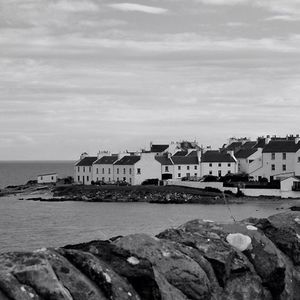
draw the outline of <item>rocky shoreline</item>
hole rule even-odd
[[[250,219],[228,224],[222,224],[207,220],[194,220],[186,223],[175,229],[168,229],[153,237],[143,234],[116,237],[105,241],[99,240],[57,248],[40,249],[33,252],[15,252],[0,254],[0,300],[55,299],[81,300],[90,299],[103,299],[180,300],[243,300],[278,299],[282,300],[299,299],[300,291],[300,212],[290,212],[272,216],[266,219]]]

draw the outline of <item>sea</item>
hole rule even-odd
[[[300,200],[262,200],[251,201],[242,204],[218,205],[178,204],[122,203],[60,202],[42,202],[26,200],[19,200],[19,196],[0,197],[0,252],[15,251],[28,251],[44,247],[56,247],[99,239],[106,239],[116,236],[143,232],[151,235],[155,235],[167,228],[176,227],[192,219],[207,219],[222,222],[229,222],[235,220],[240,220],[250,217],[267,217],[273,214],[286,211],[293,205],[300,205]],[[71,175],[73,171],[73,162],[0,162],[0,177],[2,186],[22,184],[31,179],[35,179],[39,173],[57,172],[61,177]]]

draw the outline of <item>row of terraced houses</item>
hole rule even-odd
[[[209,175],[221,177],[227,174],[235,174],[240,173],[247,174],[255,180],[266,178],[270,181],[277,179],[281,179],[300,176],[300,142],[299,135],[289,135],[285,137],[268,136],[264,137],[259,137],[256,141],[252,141],[246,138],[230,139],[227,144],[217,150],[213,150],[201,147],[195,142],[179,142],[167,144],[150,144],[150,149],[129,153],[129,152],[113,154],[107,151],[100,151],[97,156],[90,156],[86,153],[82,154],[79,161],[75,165],[75,181],[87,185],[97,181],[110,182],[118,182],[125,181],[130,184],[137,185],[148,179],[171,180],[181,180],[184,178],[200,178],[204,176]]]

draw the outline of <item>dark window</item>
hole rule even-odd
[[[102,177],[102,181],[105,181],[105,177]]]
[[[167,166],[165,166],[165,172],[169,172],[169,167]]]
[[[222,175],[222,173],[220,169],[218,172],[218,176],[221,177]]]
[[[51,176],[51,180],[55,179],[53,178],[55,177]]]
[[[126,174],[126,168],[123,168],[123,174]]]
[[[83,167],[83,172],[85,172],[85,167]]]
[[[132,182],[132,178],[129,179],[131,185]]]
[[[197,170],[197,166],[194,166],[194,169]]]
[[[91,172],[91,167],[89,167],[89,172]]]
[[[271,155],[271,159],[274,160],[275,160],[275,153],[272,153]]]
[[[89,181],[89,176],[87,176],[87,181]]]
[[[212,175],[212,171],[209,171],[209,175]]]
[[[181,166],[178,166],[178,170],[181,170]]]
[[[231,167],[231,163],[228,163],[228,167]]]
[[[282,170],[285,171],[286,171],[286,165],[284,163],[282,166]]]
[[[126,177],[123,177],[123,181],[126,181]]]
[[[96,174],[99,174],[99,170],[100,169],[96,168]]]
[[[112,173],[111,172],[111,169],[109,167],[108,169],[108,174]]]
[[[209,167],[212,167],[212,163],[209,163]]]
[[[187,170],[190,170],[190,166],[187,166]]]
[[[132,173],[132,169],[130,167],[129,172],[130,176]]]
[[[272,164],[271,166],[271,170],[274,171],[275,171],[275,164]]]
[[[286,153],[282,153],[282,159],[285,160],[286,160]]]
[[[197,173],[194,173],[194,176],[197,176]]]
[[[178,177],[180,178],[181,177],[181,173],[178,173]]]
[[[221,167],[221,163],[218,163],[218,167]]]
[[[231,171],[229,169],[227,173],[230,174],[231,174]]]
[[[80,176],[78,176],[78,182],[80,182]]]
[[[104,168],[102,168],[102,174],[106,173],[105,172]]]
[[[117,168],[117,174],[119,174],[119,168]]]
[[[141,169],[139,167],[137,170],[137,174],[141,174]]]
[[[298,157],[298,163],[300,163],[300,157]]]
[[[78,172],[80,172],[80,167],[78,167]]]

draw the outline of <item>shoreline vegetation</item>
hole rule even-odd
[[[198,189],[179,186],[156,186],[152,185],[142,186],[124,186],[108,185],[98,186],[94,185],[88,186],[81,185],[67,184],[56,186],[52,184],[44,184],[28,183],[24,185],[14,186],[8,186],[0,191],[0,197],[12,195],[17,196],[19,200],[26,200],[54,202],[71,201],[98,202],[142,202],[164,204],[234,204],[241,204],[248,201],[263,200],[272,200],[270,201],[282,200],[278,197],[246,197],[242,195],[237,195],[230,192],[222,192],[214,188]]]

